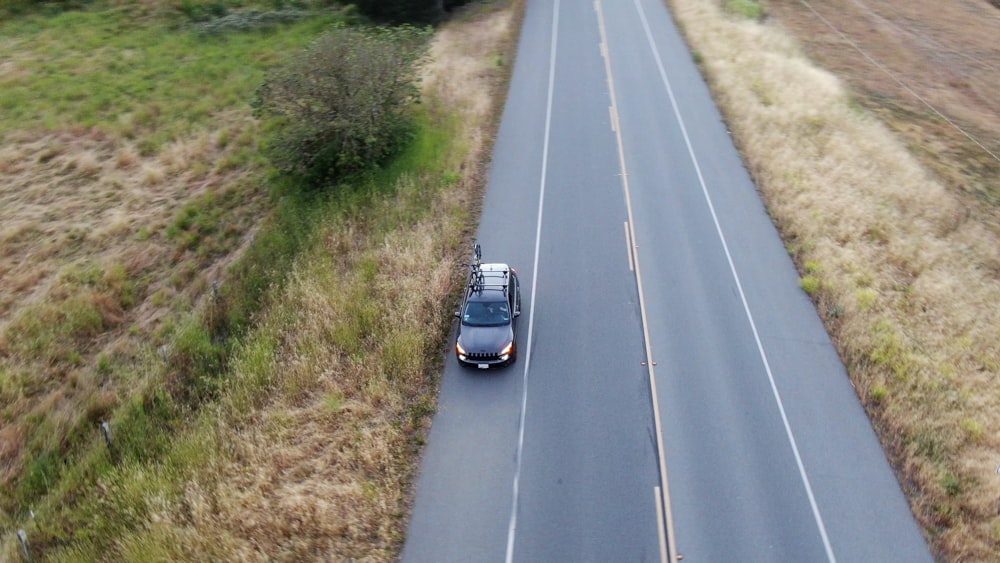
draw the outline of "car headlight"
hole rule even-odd
[[[506,355],[510,354],[513,350],[514,346],[514,342],[513,341],[510,343],[505,347],[503,349],[500,353],[500,355]]]
[[[461,355],[465,355],[467,353],[461,345],[459,341],[456,341],[456,352]]]

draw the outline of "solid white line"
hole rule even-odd
[[[631,235],[629,227],[629,222],[625,220],[624,224],[626,243],[626,247],[628,258],[629,270],[630,272],[634,271],[633,254],[633,248],[631,240]]]
[[[509,522],[505,562],[512,563],[515,542],[519,499],[519,487],[525,430],[525,422],[528,392],[528,377],[530,364],[536,292],[539,267],[540,244],[547,171],[547,162],[553,100],[555,64],[558,29],[559,0],[553,2],[553,18],[551,35],[547,100],[543,144],[539,196],[531,289],[531,296],[527,338],[524,359],[524,365],[522,381],[522,397],[513,485],[511,514]]]
[[[661,490],[659,486],[654,486],[654,503],[656,506],[657,524],[659,539],[659,545],[661,558],[661,562],[667,562],[667,548],[662,499],[661,494]]]
[[[656,62],[661,79],[666,87],[673,111],[677,119],[690,157],[696,171],[703,194],[706,200],[738,291],[746,315],[748,320],[780,414],[811,508],[829,563],[835,563],[836,559],[792,430],[770,366],[730,252],[690,139],[661,59],[644,11],[639,0],[633,0],[642,21],[647,40]]]
[[[660,484],[662,488],[659,508],[663,514],[665,522],[658,532],[666,535],[666,549],[661,552],[661,561],[677,561],[676,539],[674,529],[662,427],[651,342],[638,254],[634,250],[636,241],[628,175],[620,127],[615,130],[617,147],[628,220],[627,225],[632,244],[629,250],[633,260],[646,356],[646,364],[650,389],[657,449]],[[611,67],[610,56],[605,56],[605,68],[613,111],[617,117],[617,103],[614,80]],[[595,0],[599,31],[605,48],[603,52],[609,53],[601,0]]]

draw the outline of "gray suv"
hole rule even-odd
[[[482,369],[504,366],[515,361],[516,355],[517,318],[520,314],[521,303],[519,282],[516,271],[506,264],[500,263],[481,264],[481,247],[477,243],[474,247],[474,259],[470,267],[470,273],[461,307],[455,314],[460,320],[455,348],[457,359],[460,365]]]

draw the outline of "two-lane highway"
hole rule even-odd
[[[505,261],[518,268],[524,290],[517,363],[493,374],[460,369],[450,357],[443,378],[439,407],[426,448],[403,559],[409,561],[651,561],[682,554],[686,561],[928,561],[929,553],[840,362],[810,302],[797,285],[796,273],[664,4],[659,0],[529,1],[478,233],[486,261]]]
[[[654,428],[634,277],[630,269],[623,225],[626,219],[615,140],[611,132],[607,84],[594,9],[589,3],[528,4],[508,101],[497,140],[486,199],[478,235],[486,261],[506,261],[518,269],[524,290],[523,312],[519,320],[519,361],[501,372],[486,374],[459,368],[450,360],[445,370],[439,406],[426,449],[404,557],[407,561],[590,560],[659,560],[662,528],[657,525],[655,491],[658,484]],[[465,395],[493,397],[488,409]]]

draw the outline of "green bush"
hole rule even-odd
[[[439,22],[453,9],[467,4],[470,0],[356,0],[355,4],[359,12],[371,19],[380,22],[395,24],[431,24]]]
[[[444,14],[444,4],[442,0],[357,0],[355,4],[360,12],[375,21],[395,24],[410,23],[436,23]]]
[[[0,0],[0,15],[17,15],[29,13],[45,13],[52,14],[67,10],[80,9],[88,2],[85,0]]]
[[[407,109],[419,96],[416,81],[417,66],[426,51],[429,30],[406,26],[395,28],[338,28],[321,38],[302,54],[278,70],[258,89],[255,106],[259,114],[278,118],[281,125],[270,146],[271,157],[278,169],[301,174],[308,184],[317,185],[328,183],[347,174],[375,166],[385,161],[408,139],[411,129]]]
[[[821,281],[816,277],[812,275],[806,275],[800,279],[800,285],[805,292],[812,297],[815,297],[818,293],[821,287]]]
[[[880,404],[887,398],[888,394],[888,389],[885,385],[878,384],[873,387],[870,392],[870,400],[876,404]]]
[[[203,22],[215,18],[220,18],[229,13],[225,3],[218,1],[188,0],[181,0],[176,8],[190,20],[196,22]]]

